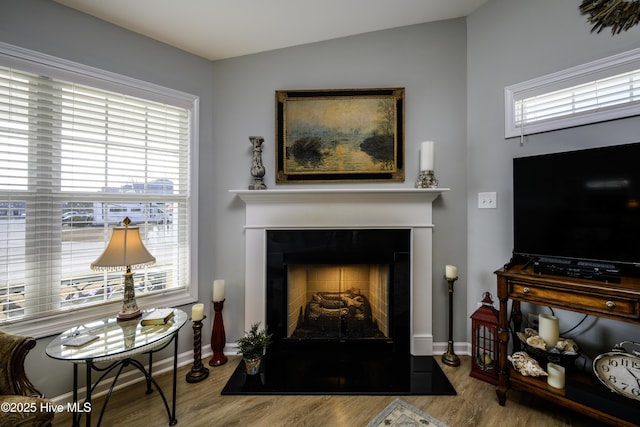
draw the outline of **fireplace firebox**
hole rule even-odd
[[[315,340],[334,339],[375,338],[384,339],[388,337],[389,323],[389,266],[385,264],[344,264],[332,265],[301,264],[287,266],[287,338],[300,340],[304,339]]]

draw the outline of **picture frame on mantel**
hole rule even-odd
[[[395,181],[404,181],[404,107],[405,88],[364,88],[357,89],[301,90],[277,90],[275,94],[276,102],[276,183],[293,183]]]

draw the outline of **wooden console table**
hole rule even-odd
[[[621,283],[614,284],[576,278],[556,276],[534,273],[532,267],[523,269],[523,265],[515,264],[506,266],[496,272],[497,278],[497,291],[500,304],[499,325],[499,383],[496,391],[500,405],[504,406],[506,402],[506,393],[508,389],[518,390],[538,396],[587,415],[595,419],[617,426],[635,426],[638,421],[637,414],[638,402],[615,394],[607,390],[596,378],[590,370],[586,372],[571,368],[567,370],[566,389],[560,390],[548,386],[545,378],[525,377],[513,369],[508,361],[509,323],[513,322],[513,332],[521,331],[522,317],[520,309],[521,302],[552,307],[640,325],[640,278],[621,277]],[[513,342],[514,351],[520,350],[520,342],[514,335]],[[508,301],[512,301],[511,317],[509,316]]]

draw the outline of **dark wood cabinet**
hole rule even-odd
[[[548,385],[545,378],[525,377],[513,369],[507,359],[509,339],[513,339],[513,348],[516,352],[520,347],[520,341],[510,336],[510,325],[514,332],[522,330],[522,314],[520,308],[521,302],[552,307],[640,325],[640,278],[622,277],[620,282],[615,284],[577,278],[556,276],[534,273],[532,267],[526,268],[520,264],[510,264],[497,271],[497,292],[500,306],[499,323],[499,383],[496,391],[500,405],[504,406],[506,402],[506,394],[509,389],[527,392],[616,426],[635,426],[640,420],[637,416],[640,403],[608,391],[589,370],[567,369],[565,390],[558,390]],[[509,308],[509,300],[511,300],[511,312]]]

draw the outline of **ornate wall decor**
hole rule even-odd
[[[404,88],[383,88],[379,89],[348,89],[276,91],[276,116],[277,166],[276,183],[336,181],[404,181]]]
[[[580,9],[581,14],[585,15],[589,15],[588,20],[593,26],[591,32],[597,31],[598,34],[606,27],[611,27],[612,35],[625,31],[636,25],[640,22],[640,0],[583,0]]]
[[[252,181],[248,188],[251,190],[263,190],[267,188],[264,182],[265,169],[262,163],[262,154],[264,139],[262,136],[249,136],[253,148],[253,152],[251,169]]]

